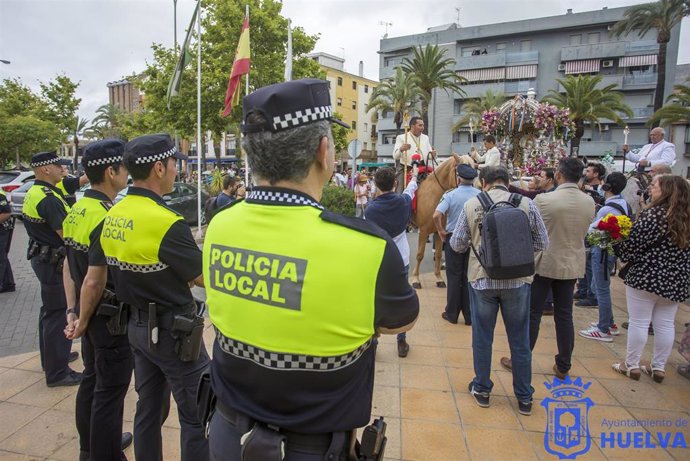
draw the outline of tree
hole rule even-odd
[[[476,127],[481,119],[481,115],[485,111],[497,108],[506,101],[507,97],[502,93],[495,93],[491,90],[487,90],[484,95],[479,98],[468,99],[463,102],[462,111],[465,115],[456,122],[451,129],[451,132],[456,132],[462,127],[467,126],[472,120],[475,127]]]
[[[415,48],[412,58],[405,58],[402,63],[402,69],[406,72],[417,76],[417,86],[420,92],[421,110],[421,115],[425,125],[424,132],[428,133],[429,128],[428,115],[429,106],[432,100],[433,92],[435,88],[443,89],[446,93],[455,92],[461,96],[466,95],[460,85],[467,81],[455,72],[454,68],[456,61],[451,58],[445,58],[446,49],[441,49],[436,45],[428,45],[424,48],[420,47]]]
[[[347,149],[348,143],[347,139],[348,129],[337,124],[331,124],[334,141],[334,145],[337,158],[342,159],[342,153]],[[342,121],[343,118],[341,114],[335,111],[332,118]]]
[[[625,11],[623,19],[615,24],[612,32],[615,37],[631,34],[635,30],[641,37],[654,28],[657,32],[657,41],[659,48],[657,63],[658,70],[654,101],[655,112],[663,106],[665,87],[667,45],[670,41],[672,29],[682,21],[683,17],[690,16],[690,0],[658,0],[657,2],[632,6]],[[659,126],[657,122],[652,126]]]
[[[373,109],[383,112],[389,111],[393,112],[395,125],[398,133],[400,132],[404,115],[410,108],[414,107],[417,95],[419,91],[417,84],[418,80],[416,76],[410,73],[405,73],[401,67],[396,67],[394,77],[381,82],[372,92],[370,100],[366,108],[367,112]]]
[[[690,86],[680,84],[674,86],[674,93],[670,94],[665,105],[660,109],[655,112],[648,122],[654,126],[661,124],[666,125],[677,122],[690,122]],[[690,77],[685,80],[690,83]]]
[[[10,116],[26,114],[38,114],[42,107],[43,103],[40,97],[33,93],[31,89],[23,84],[20,79],[4,79],[0,85],[0,115]]]
[[[66,141],[68,135],[73,133],[74,127],[74,122],[81,100],[75,97],[75,93],[80,83],[75,83],[68,77],[64,75],[58,75],[54,80],[46,83],[40,82],[41,93],[46,104],[43,108],[45,114],[43,118],[51,121],[61,130]]]
[[[53,122],[44,120],[32,115],[16,115],[0,119],[0,166],[4,169],[11,155],[15,155],[15,167],[19,168],[22,160],[28,160],[35,152],[50,150],[55,150],[62,140],[63,135]]]
[[[575,122],[576,128],[575,134],[571,142],[571,156],[579,144],[584,133],[585,123],[600,126],[600,119],[604,118],[612,120],[619,125],[624,125],[623,120],[618,113],[622,113],[631,118],[633,113],[629,106],[624,103],[624,97],[621,93],[613,91],[617,84],[611,84],[598,90],[597,86],[602,80],[603,76],[578,75],[577,77],[570,75],[565,79],[556,79],[566,92],[560,93],[552,88],[542,101],[556,105],[557,107],[570,109],[571,119]]]
[[[96,116],[93,120],[92,130],[99,138],[120,138],[121,134],[119,128],[119,117],[121,113],[120,109],[116,106],[112,104],[104,104],[97,109]]]

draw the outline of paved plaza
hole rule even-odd
[[[501,460],[558,459],[544,450],[544,435],[547,425],[547,411],[540,403],[550,395],[543,383],[554,380],[550,373],[556,348],[553,319],[545,316],[533,360],[535,400],[532,416],[519,416],[512,390],[512,377],[499,364],[500,357],[509,353],[503,324],[499,321],[495,336],[492,377],[495,384],[489,409],[479,408],[468,394],[467,386],[473,376],[470,326],[448,324],[439,317],[445,303],[445,290],[434,287],[433,275],[427,272],[421,277],[424,288],[418,291],[421,303],[420,318],[408,337],[411,348],[408,358],[397,358],[394,336],[382,336],[378,350],[373,415],[384,415],[388,424],[388,443],[386,458],[392,460]],[[75,387],[50,389],[45,386],[36,345],[36,316],[40,298],[37,284],[26,260],[20,257],[27,247],[20,228],[15,235],[12,253],[18,292],[0,296],[0,460],[78,460],[78,443],[74,420]],[[684,361],[674,348],[663,384],[656,384],[647,375],[635,382],[613,372],[610,365],[624,356],[627,331],[622,329],[622,334],[611,343],[601,343],[576,336],[572,375],[592,384],[585,393],[594,403],[588,417],[592,443],[588,452],[578,459],[688,459],[688,448],[658,448],[659,441],[670,431],[671,443],[679,432],[687,443],[690,439],[690,382],[676,374],[675,367]],[[611,432],[633,433],[644,443],[647,437],[657,448],[602,448],[602,431],[607,438]],[[174,407],[163,429],[166,460],[179,460],[179,425]],[[616,277],[613,283],[614,314],[619,325],[626,319],[623,285]],[[597,309],[574,308],[576,330],[597,319]],[[126,398],[125,429],[131,430],[136,398],[133,387]],[[690,306],[682,304],[676,322],[677,341],[690,319]],[[605,425],[633,421],[671,423],[672,427],[612,427]],[[207,349],[212,345],[212,328],[208,325],[205,336]],[[126,453],[130,460],[135,457],[131,447]],[[649,357],[652,336],[644,357]]]

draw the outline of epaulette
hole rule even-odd
[[[48,187],[46,186],[42,186],[42,190],[45,194],[47,196],[52,196],[54,195],[54,191]]]
[[[345,216],[341,214],[325,210],[320,213],[320,218],[325,221],[343,226],[363,233],[389,240],[390,238],[387,233],[377,225],[370,221],[367,221],[363,219]]]

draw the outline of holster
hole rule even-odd
[[[198,418],[204,428],[204,434],[207,439],[208,437],[208,430],[210,422],[216,407],[216,397],[212,388],[210,370],[206,369],[200,376],[196,398]]]
[[[41,245],[32,239],[31,240],[30,238],[29,243],[27,250],[27,260],[31,260],[34,257],[38,255],[40,251]]]
[[[241,445],[241,461],[282,461],[285,456],[285,448],[287,437],[276,430],[265,424],[256,422],[250,431],[242,435],[240,443]]]
[[[387,426],[383,417],[380,417],[371,424],[365,427],[362,433],[362,439],[360,444],[359,444],[357,456],[360,461],[376,461],[383,460],[387,441],[385,434]]]
[[[101,303],[97,311],[97,315],[108,317],[106,324],[106,328],[111,336],[119,336],[126,335],[129,315],[129,306],[123,303],[111,304]]]
[[[175,350],[180,360],[184,362],[193,361],[198,359],[200,352],[203,334],[204,324],[204,319],[195,312],[191,318],[187,315],[175,315],[173,321],[172,332],[177,337],[177,341],[175,345]]]

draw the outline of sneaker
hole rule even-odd
[[[583,337],[588,339],[592,339],[605,342],[612,342],[613,340],[612,335],[609,333],[602,332],[598,327],[594,326],[586,330],[579,331],[579,335]]]
[[[598,307],[598,303],[596,300],[588,299],[582,299],[574,304],[578,307],[583,307],[594,308]]]
[[[500,362],[500,363],[506,370],[511,371],[512,371],[512,362],[511,358],[505,357],[501,357]]]
[[[612,336],[616,336],[620,335],[620,332],[618,326],[615,324],[614,324],[610,327],[609,332]],[[597,327],[598,329],[598,322],[591,322],[590,325],[592,327]]]
[[[398,354],[399,357],[403,358],[407,356],[409,351],[409,346],[405,339],[401,339],[403,340],[398,340],[397,344]]]
[[[528,416],[532,414],[532,400],[525,402],[518,401],[518,409],[519,413],[523,415]]]
[[[469,382],[468,389],[478,406],[484,408],[488,408],[490,405],[489,401],[490,397],[490,394],[486,392],[479,392],[475,391],[473,386],[473,382]]]

